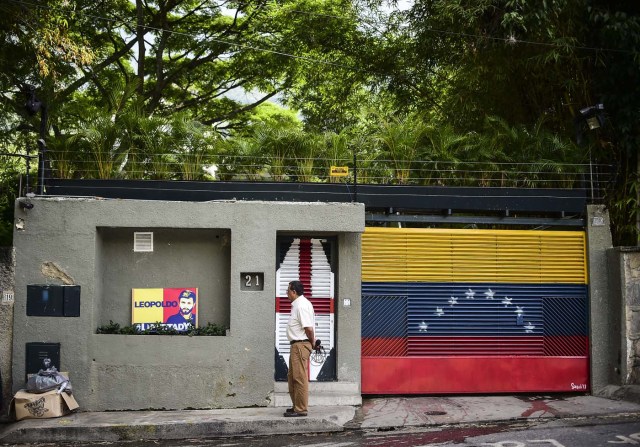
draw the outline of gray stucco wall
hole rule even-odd
[[[621,323],[623,319],[623,296],[626,290],[625,281],[625,273],[624,260],[619,248],[610,248],[607,252],[607,261],[609,286],[608,301],[609,305],[607,309],[609,330],[612,335],[608,337],[607,344],[607,349],[601,354],[608,358],[607,364],[608,380],[609,385],[622,385],[622,367],[625,363],[623,359],[624,345],[624,336]]]
[[[590,305],[589,309],[590,331],[589,337],[590,345],[591,391],[597,395],[602,389],[608,385],[617,367],[616,353],[611,351],[611,347],[614,342],[611,338],[617,338],[619,333],[613,333],[610,308],[612,300],[612,296],[608,279],[609,271],[607,252],[612,246],[609,215],[605,207],[601,205],[588,205],[587,210],[587,242],[589,273],[589,285]]]
[[[640,385],[640,247],[618,247],[608,251],[611,269],[611,286],[612,305],[610,309],[612,323],[611,326],[613,334],[619,334],[618,337],[612,337],[612,351],[616,354],[618,361],[616,369],[616,375],[612,377],[611,384],[616,385]]]
[[[338,351],[338,381],[360,382],[360,234],[364,229],[364,206],[360,204],[260,202],[207,202],[203,203],[119,200],[34,198],[34,209],[24,211],[16,206],[16,228],[14,235],[16,266],[13,357],[13,392],[22,387],[25,370],[25,342],[61,342],[61,369],[70,372],[75,395],[84,411],[160,408],[228,408],[269,405],[274,388],[275,290],[276,236],[283,232],[305,236],[338,236],[338,280],[336,296],[351,298],[351,308],[336,307],[336,344]],[[126,251],[111,244],[125,239],[124,234],[132,229],[159,231],[167,240],[175,237],[184,242],[195,234],[184,230],[201,231],[203,235],[220,234],[229,236],[228,245],[218,244],[196,248],[198,260],[218,274],[224,267],[205,262],[207,250],[228,250],[228,279],[220,283],[222,289],[228,288],[228,310],[229,334],[225,337],[142,336],[95,334],[96,327],[112,317],[124,317],[104,301],[114,286],[103,283],[104,274],[116,278],[124,275],[111,273],[105,264]],[[82,287],[81,316],[76,318],[26,316],[26,285],[31,284],[59,284],[70,281]],[[183,271],[170,272],[171,264],[162,264],[166,282],[158,287],[172,287],[185,280],[202,283],[204,288],[216,289],[217,283],[203,275],[185,279]],[[264,272],[264,291],[240,291],[240,272]],[[210,309],[212,318],[221,311]],[[126,279],[136,277],[133,271]]]
[[[353,328],[357,327],[358,337],[347,339],[340,335],[337,346],[337,374],[339,379],[348,382],[358,384],[358,395],[360,390],[361,338],[360,334],[361,320],[361,234],[355,233],[342,233],[338,238],[339,259],[358,259],[358,264],[351,265],[349,269],[340,269],[337,281],[336,314],[336,323],[337,333],[346,332],[353,332]],[[350,299],[350,307],[344,307],[343,303],[345,298]],[[357,283],[353,280],[358,277]]]

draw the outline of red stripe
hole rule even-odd
[[[308,238],[300,240],[299,267],[299,279],[303,284],[305,292],[305,296],[308,298],[311,297],[311,240]]]
[[[361,355],[364,357],[378,357],[401,356],[407,356],[407,339],[399,337],[393,338],[375,337],[377,338],[370,338],[362,339]]]
[[[421,337],[408,337],[408,356],[441,356],[480,355],[484,356],[499,355],[528,355],[545,356],[543,336],[508,336],[494,337],[472,336],[423,336]]]
[[[333,306],[333,299],[329,298],[310,298],[309,300],[312,304],[314,308],[314,313],[317,315],[324,315],[334,313],[332,312]],[[280,297],[276,297],[276,312],[281,313],[291,313],[291,303],[288,298]]]
[[[362,394],[395,394],[496,393],[541,392],[589,392],[589,360],[584,357],[391,357],[366,357],[362,356]]]
[[[587,356],[589,351],[589,340],[588,336],[580,336],[582,335],[570,336],[544,336],[544,354],[548,356]]]
[[[589,340],[588,336],[505,336],[501,337],[461,336],[420,336],[418,337],[368,337],[362,339],[362,352],[364,356],[479,356],[498,356],[511,355],[522,356],[575,357],[588,357]],[[401,344],[405,345],[404,353],[400,354],[393,346],[397,346]],[[385,346],[391,349],[390,353]],[[405,341],[393,341],[397,339]]]

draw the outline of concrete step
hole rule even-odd
[[[359,384],[355,382],[338,381],[326,382],[311,381],[309,385],[310,394],[316,392],[320,393],[329,392],[355,393],[360,394]],[[274,391],[288,393],[288,383],[285,381],[274,382]]]
[[[309,388],[309,406],[357,406],[362,405],[362,398],[360,392],[359,384],[352,382],[311,382]],[[271,406],[278,407],[291,407],[291,401],[288,392],[288,384],[285,382],[274,382],[274,391],[271,396]]]

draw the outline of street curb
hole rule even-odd
[[[17,428],[2,434],[0,438],[0,444],[18,444],[48,442],[75,442],[126,441],[160,439],[181,439],[215,437],[248,436],[332,432],[343,431],[342,427],[323,420],[308,420],[294,422],[283,420],[277,420],[253,422],[213,421],[200,424],[184,424],[180,423],[153,425],[149,424],[141,425],[110,426],[100,427],[91,426],[57,427],[46,427],[35,430],[30,428]]]
[[[185,412],[128,412],[131,416],[131,420],[126,422],[126,414],[110,413],[105,414],[109,421],[102,421],[89,413],[77,413],[54,419],[27,419],[0,428],[0,444],[20,444],[46,442],[108,442],[159,439],[177,439],[272,435],[339,432],[344,430],[344,425],[353,419],[354,409],[350,408],[345,411],[321,412],[316,416],[311,415],[304,418],[283,418],[281,408],[257,418],[244,415],[235,416],[216,410],[189,411]]]

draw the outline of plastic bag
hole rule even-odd
[[[28,379],[26,388],[29,393],[44,393],[53,390],[58,390],[58,394],[64,391],[71,395],[72,390],[69,378],[58,372],[55,366],[51,366],[48,358],[43,361],[46,368],[45,370],[39,370],[39,372]]]

